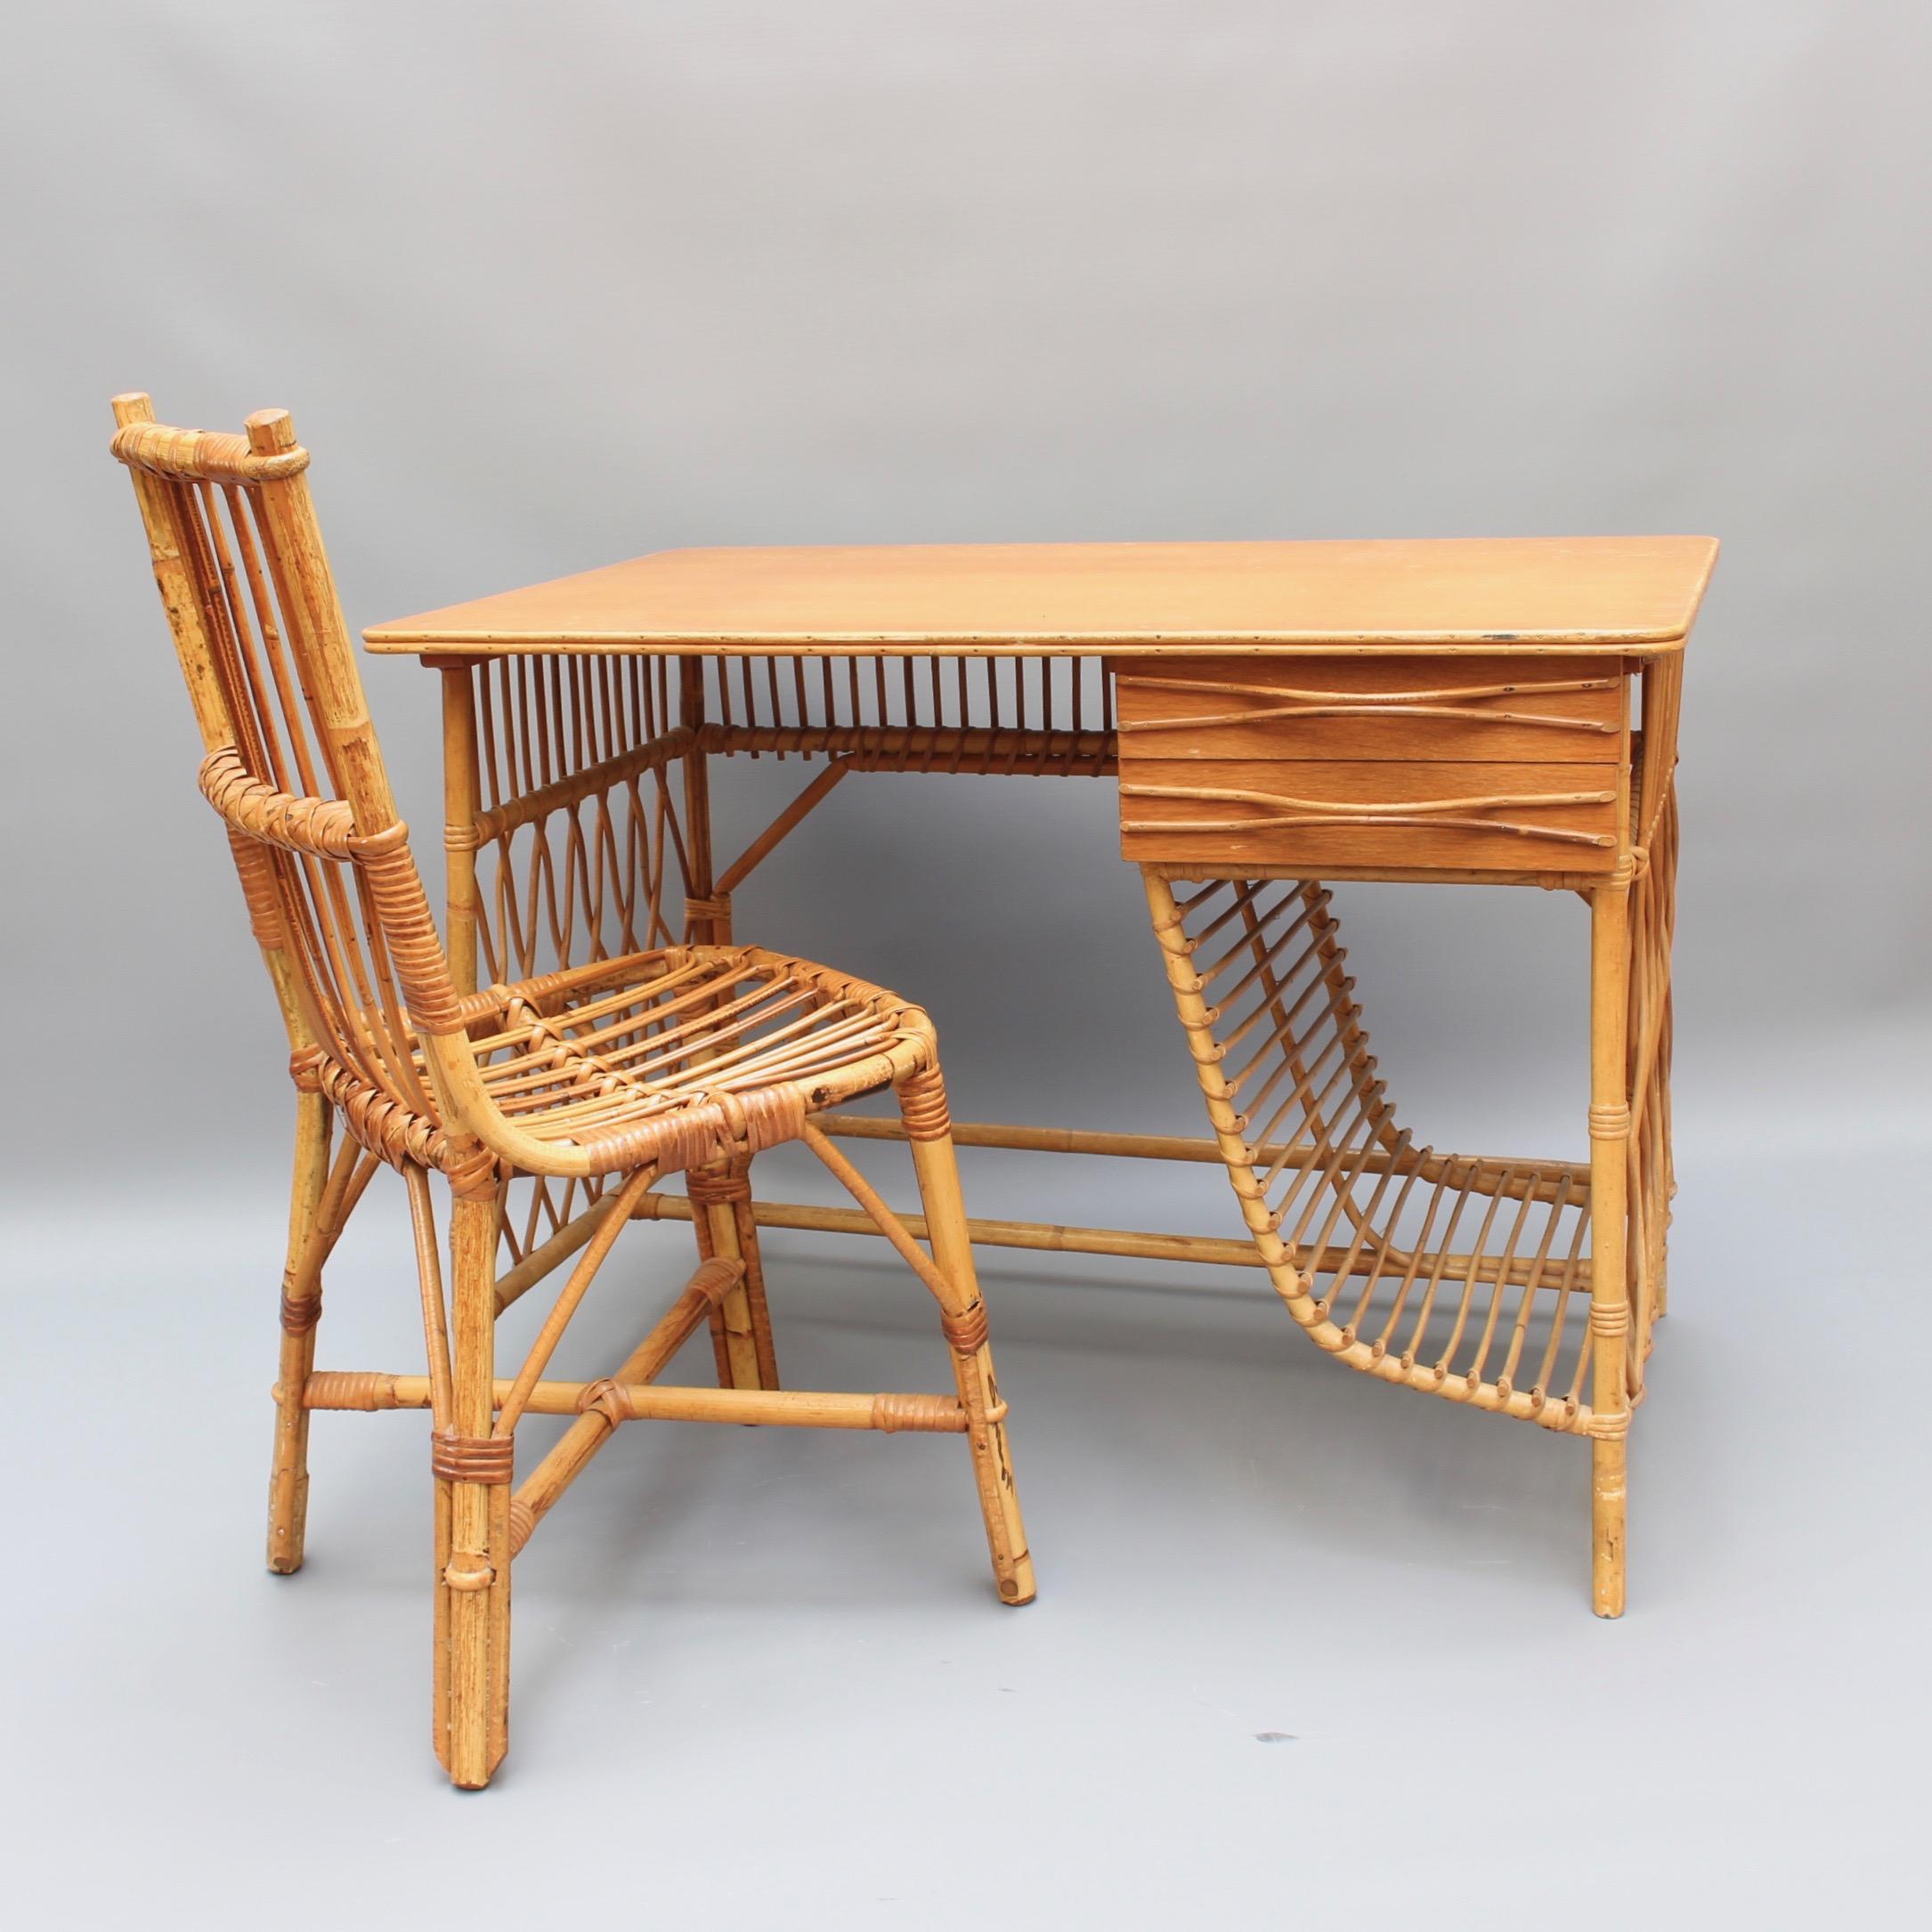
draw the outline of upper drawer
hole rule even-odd
[[[1615,763],[1620,760],[1626,705],[1621,662],[1618,659],[1523,658],[1248,657],[1114,661],[1120,751],[1123,763],[1138,759],[1283,759]]]

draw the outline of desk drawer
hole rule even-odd
[[[1616,659],[1507,658],[1251,657],[1114,661],[1122,769],[1138,759],[1377,759],[1613,764],[1621,759],[1626,702],[1621,663]]]
[[[1624,774],[1618,764],[1211,759],[1131,759],[1122,757],[1120,790],[1124,858],[1146,864],[1194,864],[1237,872],[1248,865],[1346,871],[1351,869],[1609,872],[1617,862],[1619,793]]]

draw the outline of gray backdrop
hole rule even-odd
[[[148,387],[163,419],[226,427],[271,402],[294,410],[353,624],[657,548],[702,543],[1714,532],[1725,549],[1691,655],[1684,725],[1679,1241],[1705,1260],[1670,1326],[1708,1337],[1710,1384],[1736,1384],[1725,1338],[1747,1328],[1768,1352],[1736,1397],[1757,1417],[1839,1373],[1848,1418],[1868,1400],[1855,1301],[1836,1372],[1816,1366],[1807,1268],[1870,1266],[1872,1322],[1922,1331],[1924,1300],[1880,1212],[1909,1197],[1927,1139],[1928,683],[1925,620],[1928,11],[1813,0],[1292,4],[712,0],[588,5],[154,4],[45,7],[12,21],[1,88],[7,311],[5,841],[6,1164],[18,1368],[170,1376],[211,1332],[235,1335],[237,1504],[188,1580],[215,1600],[248,1568],[287,1114],[280,1037],[223,847],[191,783],[197,749],[124,476],[105,454],[112,392]],[[1188,1128],[1197,1106],[1106,786],[869,777],[843,789],[741,897],[741,927],[903,986],[939,1018],[961,1115]],[[1581,1146],[1582,909],[1538,894],[1354,889],[1340,902],[1385,1074],[1425,1133]],[[93,1653],[44,1651],[55,1628],[114,1636],[127,1579],[84,1533],[102,1487],[44,1500],[45,1619],[21,1626],[53,1737]],[[967,1176],[984,1211],[1227,1224],[1202,1176],[1111,1178],[993,1159]],[[370,666],[371,698],[418,825],[437,824],[434,680],[407,660]],[[1582,1645],[1580,1481],[1566,1461],[1530,1571],[1554,1580],[1537,1629]],[[1481,1445],[1455,1419],[1408,1423],[1424,1454],[1505,1457],[1538,1499],[1552,1444]],[[1335,1395],[1351,1465],[1374,1466],[1402,1400],[1364,1384]],[[417,1724],[351,1720],[346,1693],[314,1717],[352,1767]],[[768,768],[726,791],[724,848],[774,800]],[[597,1656],[580,1651],[532,1694],[597,1701]],[[1785,1449],[1734,1500],[1747,1514],[1805,1453]],[[1688,1581],[1723,1675],[1725,1617]],[[1425,1560],[1387,1616],[1435,1601]],[[1719,1400],[1693,1378],[1668,1391],[1681,1417]],[[127,1322],[168,1281],[179,1319]],[[1633,1532],[1660,1501],[1639,1457]],[[351,1510],[333,1535],[352,1554],[373,1531]],[[1860,1598],[1904,1605],[1889,1567]],[[1289,1327],[1263,1307],[1250,1348]],[[808,1519],[838,1476],[796,1492]]]

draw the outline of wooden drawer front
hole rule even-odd
[[[1597,764],[1619,762],[1626,703],[1619,659],[1444,658],[1428,659],[1250,657],[1114,662],[1121,761],[1142,759],[1497,760]]]
[[[1608,872],[1616,865],[1620,767],[1613,763],[1433,763],[1411,760],[1354,760],[1124,759],[1120,786],[1124,857],[1133,862],[1189,864],[1237,870],[1246,865],[1306,868],[1311,873],[1346,869]]]

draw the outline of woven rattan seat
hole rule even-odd
[[[556,1155],[562,1171],[623,1172],[648,1159],[662,1174],[711,1165],[799,1136],[799,1124],[811,1113],[920,1074],[938,1062],[932,1029],[924,1014],[886,991],[814,963],[749,946],[661,948],[482,990],[459,1003],[483,1091],[508,1121]],[[450,1171],[467,1163],[433,1117],[386,1104],[386,1089],[354,1066],[316,1051],[300,1058],[296,1077],[328,1092],[358,1141],[386,1162],[426,1148],[425,1165]],[[411,1066],[428,1090],[428,1063],[419,1039],[410,1038]]]

